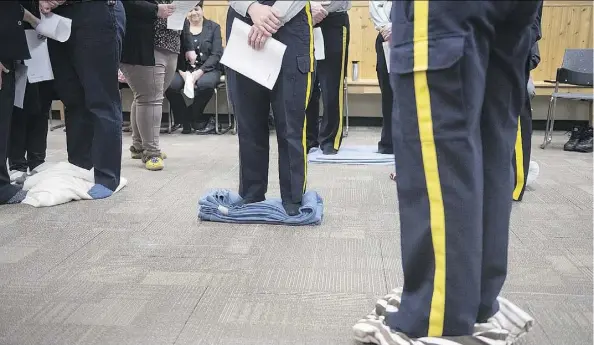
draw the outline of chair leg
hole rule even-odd
[[[230,89],[226,88],[226,95],[227,107],[229,119],[229,124],[231,131],[232,134],[237,134],[237,122],[233,109],[231,101],[229,95],[229,90]]]
[[[215,102],[215,133],[219,135],[223,134],[221,132],[221,130],[219,124],[219,119],[218,100],[218,90],[216,86],[214,90]]]
[[[547,118],[545,126],[545,131],[543,143],[540,145],[541,149],[545,149],[552,141],[553,130],[554,126],[554,121],[556,106],[556,97],[552,96],[549,102],[549,105],[547,113]]]

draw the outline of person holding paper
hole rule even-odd
[[[378,143],[378,152],[382,154],[393,154],[392,129],[392,120],[393,98],[392,89],[390,83],[390,78],[383,46],[386,42],[390,42],[392,28],[390,18],[390,13],[392,5],[392,1],[381,1],[373,0],[369,2],[369,13],[375,28],[378,32],[375,44],[376,56],[377,56],[376,65],[376,71],[381,93],[382,105],[382,128],[380,140]]]
[[[166,96],[169,101],[176,120],[180,117],[183,127],[182,134],[190,134],[194,130],[199,134],[210,134],[215,132],[215,119],[211,116],[204,116],[204,110],[214,93],[215,89],[220,81],[221,69],[219,62],[223,53],[221,29],[219,24],[205,18],[203,12],[203,1],[188,13],[188,18],[185,23],[182,35],[182,51],[178,59],[178,70],[169,88],[166,92]],[[195,88],[193,99],[187,99],[183,93],[186,78],[192,78],[192,84]]]
[[[15,71],[17,62],[31,58],[26,39],[23,23],[24,20],[34,27],[40,22],[17,1],[0,1],[0,204],[15,204],[23,201],[27,193],[20,188],[12,185],[6,164],[13,111],[15,96]]]
[[[230,7],[227,18],[227,32],[228,38],[235,18],[252,26],[247,42],[255,49],[261,49],[270,36],[286,45],[280,74],[272,91],[229,68],[227,72],[232,101],[237,119],[238,127],[240,162],[240,181],[239,194],[243,199],[242,203],[251,203],[265,200],[268,183],[269,149],[269,138],[268,117],[270,103],[273,109],[279,152],[279,175],[282,203],[288,215],[297,215],[302,202],[302,197],[306,189],[307,167],[305,132],[306,121],[305,110],[309,101],[314,78],[313,20],[309,1],[229,1]]]
[[[95,185],[87,193],[94,199],[98,199],[110,197],[120,184],[122,144],[122,109],[117,77],[126,20],[122,2],[118,0],[98,1],[72,0],[66,2],[41,0],[39,3],[41,14],[53,12],[72,21],[70,38],[64,42],[48,39],[48,48],[53,68],[55,88],[66,109],[65,117],[68,161],[72,164],[87,170],[94,168]]]
[[[321,28],[324,39],[324,47],[325,59],[318,61],[315,84],[320,84],[314,90],[311,101],[307,109],[308,124],[307,128],[308,144],[308,150],[319,145],[324,154],[336,154],[342,142],[343,132],[344,84],[348,62],[348,53],[350,38],[350,27],[348,11],[351,7],[351,0],[346,1],[335,1],[311,2],[312,11],[316,12],[322,10],[328,14],[315,25]],[[319,107],[320,94],[322,94],[323,111],[322,120],[318,127]]]
[[[139,1],[124,1],[127,18],[127,30],[123,48],[121,69],[133,93],[134,97],[130,112],[133,142],[130,151],[133,159],[141,159],[145,168],[152,171],[163,170],[165,154],[161,153],[159,141],[164,93],[173,79],[181,44],[180,37],[181,32],[167,28],[167,18],[173,14],[175,7],[170,0],[141,0]]]
[[[400,306],[385,313],[385,323],[392,331],[387,336],[408,338],[469,336],[474,333],[476,324],[485,323],[499,312],[500,306],[497,299],[505,282],[508,269],[508,243],[513,184],[511,163],[518,126],[517,121],[526,96],[526,62],[531,45],[529,31],[537,12],[539,1],[406,1],[392,1],[391,18],[392,25],[390,75],[394,93],[393,136],[400,223],[399,227],[404,281]]]

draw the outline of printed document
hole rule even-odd
[[[188,13],[192,9],[197,5],[198,1],[174,1],[172,2],[176,7],[176,8],[173,14],[167,18],[167,29],[176,30],[183,30],[184,22]]]
[[[315,59],[318,60],[324,60],[325,58],[324,38],[323,35],[321,28],[318,27],[313,29],[314,37],[314,51]]]
[[[60,42],[66,42],[69,38],[71,34],[71,30],[72,20],[58,15],[50,12],[50,13],[41,15],[41,20],[36,29],[37,32],[45,37],[53,39]]]
[[[15,67],[15,96],[13,105],[23,110],[25,94],[27,82],[27,66],[16,62]]]
[[[386,64],[388,71],[389,74],[390,70],[390,42],[388,41],[386,41],[382,43],[382,44],[384,52]]]
[[[235,18],[232,25],[232,28],[228,42],[221,59],[221,63],[226,66],[267,88],[272,90],[280,73],[282,62],[286,49],[286,45],[271,37],[267,39],[262,49],[256,50],[249,46],[248,41],[248,37],[251,26],[240,20]]]
[[[29,68],[27,72],[29,83],[36,83],[54,79],[54,77],[47,46],[47,39],[40,39],[38,33],[34,30],[25,30],[26,37],[31,57],[31,59],[25,60],[24,63]]]

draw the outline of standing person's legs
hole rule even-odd
[[[378,143],[378,152],[384,154],[393,154],[392,129],[392,116],[393,94],[392,90],[383,47],[384,40],[382,35],[378,34],[375,46],[377,58],[376,69],[382,100],[382,128],[380,140]]]
[[[390,71],[395,103],[393,121],[399,125],[393,127],[394,156],[398,170],[397,179],[400,216],[401,246],[404,283],[401,305],[397,313],[387,313],[386,322],[390,327],[411,337],[468,335],[472,333],[480,302],[481,282],[483,187],[483,168],[480,124],[485,85],[490,36],[488,32],[491,2],[466,2],[462,4],[444,1],[407,1],[392,2],[392,37]]]
[[[320,128],[320,104],[321,90],[319,81],[316,75],[313,82],[311,98],[308,105],[306,110],[307,126],[306,133],[307,147],[307,151],[311,150],[309,149],[320,146],[318,140]]]
[[[5,68],[9,70],[8,74],[2,72],[2,84],[0,90],[0,162],[2,162],[0,165],[0,205],[10,203],[19,203],[25,198],[25,193],[15,186],[11,184],[9,175],[6,164],[11,126],[11,118],[13,110],[15,91],[15,82],[14,61],[1,61]]]
[[[12,115],[8,158],[10,171],[18,171],[26,173],[28,169],[27,158],[27,145],[29,133],[29,128],[35,115],[39,110],[39,93],[38,84],[32,84],[27,82],[24,101],[24,109],[14,106]]]
[[[518,118],[526,97],[527,76],[525,63],[530,49],[530,27],[537,13],[538,1],[516,1],[512,7],[507,9],[509,15],[497,25],[495,38],[491,49],[485,94],[490,96],[485,98],[482,110],[481,127],[483,158],[484,191],[483,204],[482,272],[480,284],[481,290],[481,301],[476,322],[484,322],[498,311],[499,306],[497,300],[506,278],[507,269],[509,226],[512,203],[510,193],[513,189],[512,165],[508,163],[512,161],[514,145],[518,127]]]
[[[310,4],[308,3],[300,13],[278,31],[277,38],[288,46],[283,59],[282,66],[279,78],[272,92],[272,104],[275,122],[279,156],[279,174],[281,197],[285,210],[289,216],[297,215],[302,204],[302,197],[305,192],[307,183],[307,152],[306,133],[307,121],[305,113],[310,99],[314,80],[314,65],[315,67],[313,28]]]
[[[29,114],[27,129],[27,142],[26,146],[27,156],[27,162],[29,170],[31,171],[45,162],[47,148],[48,118],[54,96],[53,86],[53,82],[42,82],[38,84],[38,106],[36,112]]]
[[[87,169],[94,168],[96,186],[89,193],[95,198],[108,197],[120,184],[122,143],[122,121],[121,102],[117,77],[125,25],[125,14],[121,2],[90,1],[59,8],[56,12],[72,19],[72,35],[66,43],[52,45],[61,47],[52,52],[52,61],[56,60],[54,56],[67,62],[59,69],[56,83],[61,99],[70,99],[65,103],[67,110],[67,117],[71,111],[75,111],[69,123],[67,118],[67,136],[72,136],[70,144],[79,157],[85,157],[80,166]],[[75,100],[71,100],[76,96],[68,95],[75,87],[79,87],[85,97]],[[70,109],[69,103],[76,105],[76,109]],[[59,84],[67,86],[67,90],[61,88]],[[84,100],[83,106],[79,105],[80,99]],[[82,147],[83,152],[79,152],[78,147]]]
[[[532,115],[530,98],[526,97],[525,103],[520,113],[518,121],[517,136],[516,136],[514,152],[512,162],[515,184],[514,182],[513,197],[513,201],[522,201],[525,189],[526,189],[531,156]]]
[[[343,133],[344,81],[347,66],[348,56],[348,49],[350,37],[349,33],[350,29],[348,14],[344,13],[333,17],[327,17],[320,25],[324,36],[325,54],[325,59],[319,61],[316,75],[319,81],[322,92],[323,108],[323,115],[320,127],[320,146],[324,154],[334,154],[338,152],[342,141]]]
[[[122,64],[121,69],[125,76],[128,83],[134,94],[134,114],[131,115],[133,119],[133,136],[136,129],[141,140],[142,158],[148,170],[159,170],[163,169],[162,155],[159,146],[160,127],[162,115],[162,109],[164,94],[164,87],[166,82],[170,83],[174,75],[174,69],[171,65],[176,62],[176,54],[160,50],[155,50],[155,66],[146,66]],[[139,149],[134,145],[135,150]]]

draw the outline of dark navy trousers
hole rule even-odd
[[[530,48],[529,35],[525,34],[535,18],[538,1],[393,1],[390,75],[394,93],[393,136],[397,174],[404,284],[402,302],[398,313],[388,314],[386,321],[391,328],[413,337],[469,335],[475,322],[484,322],[498,311],[497,299],[506,277],[509,223],[513,183],[511,163],[519,114],[526,96],[525,62]]]
[[[106,1],[90,1],[60,6],[54,11],[60,15],[72,19],[72,32],[69,40],[63,43],[48,39],[48,46],[55,78],[55,89],[65,106],[65,112],[68,159],[70,163],[85,169],[94,168],[95,182],[113,190],[117,188],[120,182],[122,147],[122,110],[117,77],[125,27],[125,12],[120,0],[111,5]]]
[[[348,53],[350,38],[350,29],[349,16],[347,12],[332,12],[316,26],[321,28],[324,39],[325,60],[318,61],[316,71],[316,80],[314,85],[320,85],[314,91],[307,109],[307,127],[308,147],[319,146],[325,151],[339,150],[343,136],[344,87],[344,81],[348,65]],[[323,111],[321,124],[318,120],[320,95],[322,97]]]
[[[227,81],[236,118],[239,142],[240,168],[240,180],[239,193],[242,198],[254,201],[264,200],[268,184],[269,150],[269,128],[268,123],[270,104],[273,110],[278,146],[278,157],[281,197],[284,203],[301,203],[307,180],[306,129],[306,117],[305,112],[313,89],[315,63],[313,45],[313,31],[311,11],[309,2],[304,9],[283,26],[272,36],[287,46],[283,59],[280,74],[272,91],[233,70],[227,68]],[[233,20],[237,18],[251,25],[252,21],[229,8],[227,18],[227,39],[231,31]]]

